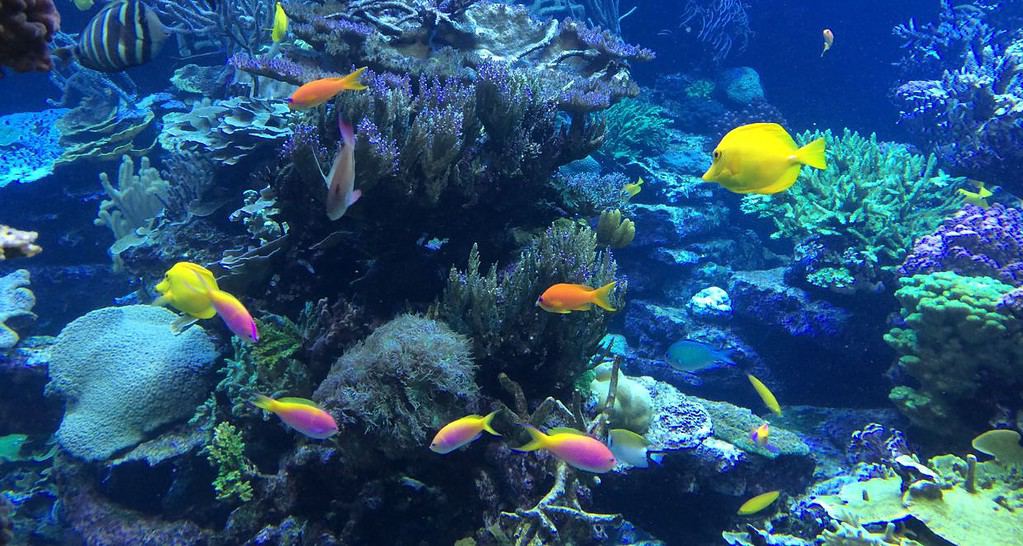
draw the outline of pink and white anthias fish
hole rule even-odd
[[[430,444],[430,450],[440,454],[447,454],[478,439],[484,431],[496,436],[502,436],[492,428],[491,422],[500,411],[495,411],[485,416],[471,415],[450,422],[439,430]]]
[[[324,439],[334,435],[338,432],[338,427],[333,417],[313,402],[307,399],[290,397],[277,400],[259,394],[251,403],[255,406],[275,414],[286,424],[306,436],[316,439]]]
[[[344,121],[339,114],[338,123],[341,139],[341,144],[329,174],[324,177],[327,187],[326,208],[327,216],[332,220],[338,220],[346,213],[347,209],[361,197],[361,191],[354,189],[355,174],[354,167],[354,160],[355,137],[353,127]]]

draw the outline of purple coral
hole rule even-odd
[[[963,210],[947,220],[932,234],[920,238],[899,270],[900,274],[906,276],[937,271],[951,271],[964,275],[988,276],[1016,286],[1023,285],[1023,211],[997,204],[986,209],[973,205],[966,205]]]
[[[581,22],[568,18],[561,22],[562,31],[574,32],[581,42],[607,56],[628,60],[648,61],[654,59],[655,53],[649,49],[627,43],[619,37],[606,30],[596,27],[591,27]]]

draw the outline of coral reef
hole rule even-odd
[[[0,173],[0,188],[12,183],[26,183],[41,179],[53,173],[55,163],[64,151],[59,142],[60,133],[56,124],[69,110],[65,109],[52,109],[39,112],[28,112],[11,114],[0,116],[0,150],[4,158],[3,169]]]
[[[251,400],[258,394],[276,398],[308,392],[312,387],[308,366],[298,356],[303,340],[299,326],[285,317],[269,316],[255,320],[261,337],[259,344],[250,344],[233,340],[234,357],[226,359],[225,366],[219,372],[225,376],[217,386],[217,390],[225,393],[231,405],[231,413],[236,416],[252,416],[260,412],[251,405]]]
[[[196,102],[190,112],[171,112],[163,117],[164,129],[159,136],[160,145],[166,150],[174,152],[195,152],[216,162],[228,165],[235,165],[247,158],[256,157],[279,146],[291,133],[288,123],[288,107],[281,102],[242,97],[234,97],[224,100]]]
[[[36,71],[48,71],[53,66],[50,54],[50,42],[60,27],[60,16],[52,0],[4,0],[0,7],[0,67],[8,66],[19,72]],[[4,73],[0,69],[0,78]]]
[[[802,265],[807,282],[820,287],[843,292],[868,289],[891,276],[881,272],[892,270],[908,253],[915,238],[931,231],[947,216],[958,208],[959,202],[955,189],[957,182],[937,169],[937,158],[920,156],[897,144],[878,142],[875,134],[865,138],[846,129],[840,138],[829,131],[799,134],[795,139],[802,144],[821,137],[826,138],[828,170],[804,170],[799,181],[786,192],[770,196],[750,195],[743,198],[742,211],[772,220],[776,229],[771,238],[786,238],[798,244],[812,242],[823,247]]]
[[[66,414],[55,437],[69,453],[86,460],[102,460],[121,450],[134,446],[159,427],[191,416],[196,406],[206,397],[210,367],[217,356],[216,348],[201,327],[193,326],[180,335],[173,335],[170,326],[176,315],[160,307],[136,305],[98,309],[73,321],[62,330],[51,350],[50,377],[47,393],[64,399],[67,404]]]
[[[13,348],[19,341],[19,335],[12,329],[13,323],[26,319],[36,318],[32,311],[36,301],[35,295],[28,287],[30,283],[30,274],[28,270],[20,269],[0,278],[0,351]]]
[[[623,218],[622,211],[617,209],[602,212],[599,218],[596,230],[597,241],[600,245],[607,246],[611,248],[622,248],[627,246],[632,242],[635,237],[635,225],[631,219]]]
[[[100,173],[100,181],[109,199],[101,201],[95,225],[106,226],[114,233],[115,241],[108,251],[116,263],[120,254],[131,247],[142,243],[154,226],[155,217],[163,209],[169,186],[167,181],[162,179],[158,170],[151,167],[147,156],[141,158],[137,174],[134,162],[130,156],[124,155],[121,159],[117,177],[117,184],[115,188],[106,173]]]
[[[726,59],[733,51],[740,53],[746,48],[752,34],[746,3],[741,0],[688,0],[683,4],[679,27],[694,35],[714,63],[719,63]]]
[[[41,252],[42,248],[35,243],[38,236],[37,232],[19,230],[5,225],[0,225],[0,262],[9,258],[26,257],[31,257]]]
[[[1023,321],[998,309],[1001,299],[1014,288],[989,277],[965,277],[952,272],[937,272],[902,278],[896,296],[902,305],[901,319],[883,339],[901,355],[893,369],[898,384],[890,393],[891,400],[917,425],[943,436],[962,437],[989,427],[989,423],[1004,414],[1011,415],[1013,423],[1022,410],[1017,394],[1021,387],[1019,371],[1023,365]],[[916,387],[905,385],[910,377]]]
[[[636,165],[649,174],[655,171],[647,159],[655,151],[663,149],[668,143],[670,139],[669,127],[670,121],[666,116],[663,108],[645,100],[639,99],[627,99],[612,106],[604,113],[605,130],[603,143],[595,155],[604,162],[616,165],[621,169]]]
[[[245,455],[245,444],[244,439],[238,429],[228,422],[221,422],[214,427],[212,440],[205,449],[208,462],[217,469],[217,476],[213,483],[217,499],[222,500],[247,502],[253,499],[253,490],[249,477],[255,473],[254,467]]]
[[[456,331],[471,337],[477,360],[483,365],[484,381],[492,381],[495,374],[505,369],[530,370],[530,382],[524,385],[528,393],[535,388],[545,393],[568,390],[606,332],[608,314],[602,311],[558,315],[547,313],[535,305],[536,298],[551,285],[558,283],[578,283],[590,286],[602,286],[615,279],[617,264],[609,251],[597,251],[596,235],[587,226],[567,221],[556,223],[530,242],[512,268],[499,275],[496,264],[485,273],[481,271],[478,248],[473,246],[466,271],[451,268],[447,286],[436,309],[436,314]],[[624,282],[619,282],[613,304],[623,300],[626,287]]]
[[[475,367],[472,360],[468,340],[437,321],[414,315],[402,315],[379,327],[367,338],[350,349],[334,363],[327,377],[315,391],[313,398],[336,417],[339,423],[358,426],[374,439],[371,445],[387,456],[396,457],[427,444],[427,435],[451,420],[473,411],[479,405],[479,390],[474,381]]]
[[[81,160],[101,161],[119,158],[123,155],[136,156],[144,155],[156,145],[155,139],[147,141],[152,131],[147,131],[157,116],[154,110],[165,96],[152,95],[139,99],[128,96],[120,96],[126,92],[117,88],[116,92],[106,88],[94,89],[101,83],[91,83],[86,87],[89,91],[81,99],[78,105],[55,123],[60,132],[59,145],[64,150],[56,162],[56,166],[69,165]],[[88,70],[91,76],[97,73]]]

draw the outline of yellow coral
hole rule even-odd
[[[622,248],[629,245],[633,240],[635,236],[635,225],[631,220],[624,218],[621,210],[617,209],[603,212],[599,219],[596,232],[597,240],[599,244],[613,248]]]

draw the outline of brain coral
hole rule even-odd
[[[62,330],[51,350],[49,394],[55,394],[67,400],[66,412],[56,436],[62,447],[74,455],[87,460],[101,460],[144,440],[146,434],[165,424],[190,416],[208,392],[208,372],[217,355],[215,346],[203,330],[195,325],[179,335],[174,335],[169,327],[175,318],[174,313],[160,307],[136,305],[98,309],[73,321]]]

